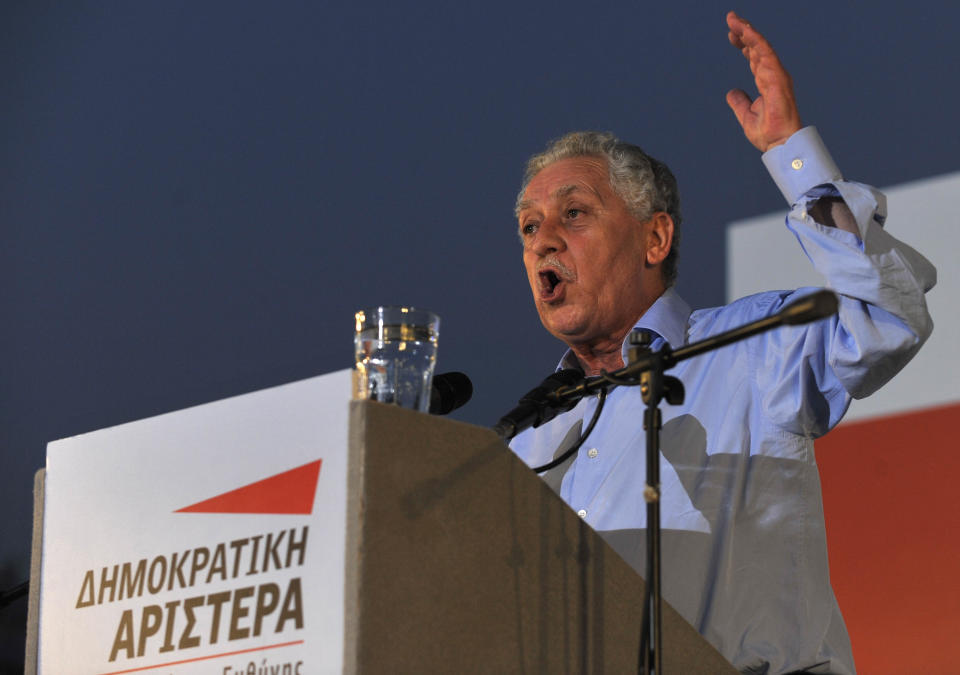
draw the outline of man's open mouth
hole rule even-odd
[[[564,281],[554,269],[543,269],[538,273],[539,279],[540,295],[542,300],[549,301],[558,299],[561,295]]]

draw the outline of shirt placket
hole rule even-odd
[[[617,438],[616,425],[611,423],[614,417],[614,396],[618,399],[626,392],[615,390],[609,397],[597,426],[578,451],[576,462],[564,483],[561,494],[581,518],[596,524],[602,516],[602,504],[596,504],[596,497],[602,486],[609,478],[623,449],[622,440]],[[592,396],[581,404],[584,430],[588,426],[598,404],[598,396]]]

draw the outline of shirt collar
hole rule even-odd
[[[633,327],[651,331],[661,337],[674,348],[681,346],[686,343],[686,331],[691,310],[689,306],[672,287],[666,290],[637,321]],[[582,369],[572,350],[568,349],[563,356],[558,365],[558,370],[567,368]],[[629,334],[624,340],[622,348],[624,363],[627,363],[627,352],[629,345]]]

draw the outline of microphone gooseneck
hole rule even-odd
[[[504,441],[508,440],[527,428],[536,427],[552,419],[559,413],[572,409],[578,400],[559,402],[551,399],[550,394],[562,388],[577,384],[584,379],[583,373],[575,369],[564,369],[551,374],[541,384],[524,395],[517,406],[501,418],[493,429]]]
[[[803,297],[793,302],[778,313],[783,324],[790,325],[799,325],[827,317],[837,312],[838,306],[838,298],[832,291],[824,289]]]

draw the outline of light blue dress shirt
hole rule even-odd
[[[923,296],[935,283],[935,270],[926,259],[882,230],[886,200],[871,187],[844,181],[813,127],[807,127],[762,157],[792,208],[786,221],[815,267],[841,299],[838,315],[806,326],[780,328],[680,363],[669,372],[684,383],[687,401],[679,406],[662,405],[661,459],[663,596],[741,671],[772,674],[804,670],[817,673],[854,673],[849,637],[830,585],[823,510],[813,441],[840,421],[851,400],[873,393],[910,360],[933,329]],[[610,392],[596,428],[575,456],[543,478],[642,575],[645,561],[645,434],[642,423],[644,405],[638,387],[619,387]],[[676,348],[769,315],[814,289],[760,293],[724,307],[692,311],[672,289],[666,291],[635,324],[656,334],[655,351],[665,341]],[[597,398],[590,398],[540,428],[527,430],[512,441],[512,450],[530,466],[545,464],[571,445],[596,411]],[[813,222],[806,209],[822,196],[841,196],[854,214],[861,236]],[[568,350],[560,367],[576,366],[576,358]]]

